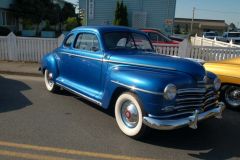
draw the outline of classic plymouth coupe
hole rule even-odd
[[[235,59],[231,59],[220,61],[208,62],[204,64],[204,66],[206,69],[207,70],[217,74],[220,79],[222,83],[221,92],[220,96],[221,100],[225,102],[226,106],[233,109],[240,109],[240,75],[239,71],[240,67],[240,58],[233,58]]]
[[[61,88],[68,90],[93,102],[106,109],[113,107],[115,114],[115,118],[120,130],[128,136],[135,138],[141,137],[144,133],[147,127],[163,130],[170,130],[186,126],[193,128],[197,128],[197,122],[204,119],[212,117],[221,118],[221,114],[225,107],[223,103],[218,101],[218,91],[221,85],[220,81],[215,74],[205,71],[204,67],[198,63],[189,60],[162,55],[158,55],[154,54],[152,45],[146,34],[140,31],[125,27],[100,26],[94,27],[80,27],[73,30],[67,35],[62,45],[51,53],[45,55],[42,60],[41,70],[44,74],[46,89],[51,92],[54,92]]]

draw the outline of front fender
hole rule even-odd
[[[171,83],[174,84],[180,88],[184,86],[185,87],[189,86],[193,83],[191,76],[180,72],[175,71],[163,70],[159,70],[135,67],[123,66],[115,66],[109,70],[105,85],[105,91],[103,101],[103,107],[106,108],[109,104],[115,90],[119,88],[123,88],[132,92],[138,95],[144,106],[144,110],[148,113],[159,112],[166,102],[162,97],[163,91],[167,84]]]
[[[49,53],[45,55],[44,56],[42,59],[42,63],[41,61],[42,67],[41,67],[42,69],[43,74],[46,69],[50,71],[52,74],[53,72],[53,79],[55,80],[59,73],[58,70],[56,57],[56,53]]]

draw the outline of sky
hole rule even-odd
[[[194,6],[196,8],[195,13],[195,18],[200,19],[209,19],[224,20],[229,24],[232,22],[237,26],[240,28],[240,0],[177,0],[175,17],[178,18],[192,18],[192,11]]]
[[[175,0],[177,1],[176,6],[176,10],[175,17],[178,18],[192,18],[192,11],[194,6],[196,8],[195,13],[195,18],[200,19],[206,19],[225,20],[229,25],[232,21],[239,29],[240,27],[240,0]],[[76,4],[78,0],[65,0]]]

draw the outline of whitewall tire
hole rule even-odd
[[[57,86],[56,85],[52,78],[53,78],[53,73],[52,73],[46,69],[44,73],[44,77],[45,85],[48,91],[52,92],[56,92],[57,91],[59,87]]]
[[[135,94],[128,92],[124,92],[126,93],[121,94],[118,98],[115,105],[115,118],[118,125],[121,131],[128,136],[134,138],[139,138],[143,136],[145,131],[146,127],[143,123],[143,117],[144,113],[143,112],[142,105]]]

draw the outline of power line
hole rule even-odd
[[[212,12],[226,14],[240,14],[240,12],[224,11],[217,10],[203,9],[198,8],[195,10],[201,11]]]

